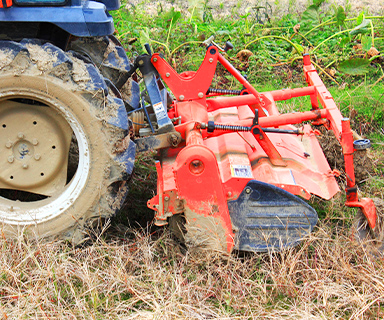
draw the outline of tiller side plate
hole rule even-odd
[[[228,201],[228,207],[235,235],[234,248],[238,250],[263,252],[273,250],[277,251],[297,245],[302,239],[312,231],[317,222],[318,217],[316,211],[304,201],[288,192],[272,185],[254,180],[250,180],[236,201]]]

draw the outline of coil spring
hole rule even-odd
[[[207,95],[210,94],[230,95],[240,95],[241,91],[239,90],[231,90],[223,89],[209,88],[207,92]]]
[[[229,125],[215,124],[215,129],[218,130],[228,131],[239,132],[246,132],[251,130],[251,128],[243,126]]]

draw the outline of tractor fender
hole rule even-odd
[[[102,3],[91,1],[86,1],[84,6],[78,5],[58,7],[29,7],[13,6],[6,9],[0,9],[0,22],[40,22],[51,23],[57,26],[72,35],[80,37],[100,36],[111,35],[114,31],[113,18],[108,14],[106,6]]]

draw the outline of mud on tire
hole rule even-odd
[[[24,40],[20,43],[9,41],[0,41],[0,126],[1,133],[0,140],[2,170],[0,176],[0,220],[4,234],[12,238],[22,232],[43,237],[58,237],[70,240],[75,243],[80,242],[84,235],[84,228],[100,217],[110,217],[122,206],[127,190],[126,181],[132,172],[135,152],[135,145],[131,142],[125,145],[127,149],[116,151],[116,145],[128,134],[129,128],[125,106],[122,100],[108,94],[108,89],[103,78],[95,67],[48,43],[44,44],[29,40]],[[68,170],[69,153],[75,143],[79,156],[72,174]]]
[[[117,91],[117,96],[119,96],[134,109],[138,107],[140,91],[138,84],[129,77],[129,73],[131,66],[124,49],[118,39],[111,35],[111,36],[83,38],[75,38],[71,40],[68,47],[72,50],[79,54],[92,63],[98,68],[103,76],[108,79],[107,83],[111,90],[115,92]]]

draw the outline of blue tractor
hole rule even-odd
[[[84,229],[101,218],[108,218],[121,208],[127,192],[127,181],[132,173],[136,146],[129,138],[132,133],[131,123],[126,112],[138,107],[140,94],[138,84],[131,79],[131,67],[124,50],[119,42],[113,35],[113,20],[108,11],[119,9],[119,0],[86,1],[76,0],[0,0],[0,145],[2,149],[0,153],[1,168],[0,173],[0,218],[5,236],[16,237],[20,232],[47,237],[59,237],[78,243],[83,239]]]

